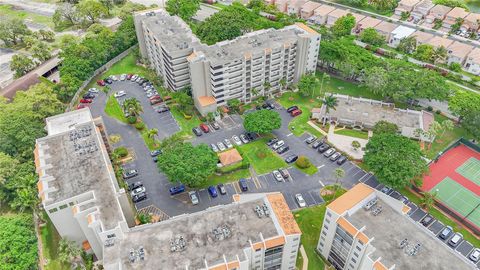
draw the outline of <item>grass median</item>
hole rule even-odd
[[[121,107],[114,95],[110,95],[107,101],[105,108],[105,113],[109,116],[121,122],[126,123],[127,123],[127,120]]]
[[[268,147],[265,143],[271,138],[263,138],[237,147],[238,151],[239,151],[243,158],[248,160],[258,174],[264,174],[280,168],[284,168],[288,166],[285,161]]]

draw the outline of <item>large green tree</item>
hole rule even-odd
[[[157,164],[161,171],[165,173],[171,182],[181,182],[190,187],[198,187],[204,185],[206,182],[208,177],[214,173],[217,167],[218,157],[207,145],[203,144],[194,147],[191,143],[176,143],[168,148],[159,156]]]
[[[11,60],[10,65],[11,70],[15,71],[15,76],[16,78],[20,77],[24,75],[35,68],[36,65],[34,61],[29,56],[25,55],[14,55]]]
[[[475,139],[480,140],[480,110],[476,110],[478,111],[472,111],[467,113],[464,117],[462,126],[472,134]]]
[[[450,98],[448,104],[451,111],[461,119],[462,119],[471,113],[480,111],[480,94],[475,93],[468,91],[456,91],[454,95]]]
[[[77,4],[76,8],[78,12],[79,16],[83,17],[84,22],[86,22],[88,26],[89,25],[98,22],[100,18],[108,14],[108,10],[103,4],[96,0],[82,0]]]
[[[304,96],[314,96],[315,90],[319,89],[320,83],[319,79],[314,75],[316,74],[306,74],[308,75],[303,75],[300,79],[298,83],[298,88],[300,93]]]
[[[331,29],[332,32],[335,36],[340,37],[346,36],[350,35],[353,28],[355,27],[356,21],[355,17],[351,14],[350,13],[337,19]]]
[[[395,188],[402,188],[410,184],[416,178],[421,176],[427,170],[426,162],[423,158],[419,144],[412,140],[397,134],[384,133],[374,134],[370,139],[365,148],[364,162],[375,175],[379,181],[385,185]]]
[[[372,132],[373,131],[374,134],[379,134],[386,133],[393,134],[397,134],[399,130],[398,126],[396,124],[386,121],[383,120],[378,122],[374,125]]]
[[[166,7],[167,13],[168,11],[170,15],[176,15],[182,18],[183,20],[188,21],[195,15],[200,8],[200,1],[198,0],[168,0],[166,3]]]
[[[272,110],[268,110],[264,109],[250,113],[245,116],[244,125],[245,130],[252,132],[264,134],[267,133],[271,133],[272,131],[281,127],[281,120],[280,116],[278,112]]]
[[[381,46],[386,43],[385,37],[377,32],[374,28],[370,27],[368,28],[366,28],[360,35],[360,40],[363,42],[376,46]]]
[[[7,46],[12,45],[16,45],[21,41],[23,36],[31,35],[31,32],[24,23],[22,19],[13,17],[12,18],[8,17],[5,17],[0,20],[0,40],[4,41]]]
[[[411,36],[409,37],[408,37],[401,39],[398,47],[396,48],[400,51],[407,54],[412,54],[410,53],[414,52],[417,47],[417,41],[415,36]]]

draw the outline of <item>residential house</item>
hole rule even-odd
[[[289,2],[289,0],[275,0],[274,3],[277,9],[281,12],[286,13],[287,11],[287,6]]]
[[[375,28],[379,34],[385,36],[387,42],[390,38],[390,36],[393,31],[397,28],[397,25],[389,22],[383,21],[382,22],[375,26]]]
[[[452,9],[452,8],[447,6],[441,5],[435,5],[429,12],[426,18],[425,22],[428,24],[433,24],[435,19],[442,20],[444,20],[446,16]]]
[[[459,18],[463,19],[468,16],[469,12],[468,13],[465,9],[458,7],[456,7],[451,10],[451,11],[447,13],[443,22],[443,23],[442,27],[449,31],[454,24],[455,24],[457,19]]]
[[[405,12],[405,13],[412,12],[415,6],[419,3],[420,3],[420,0],[401,0],[398,4],[398,5],[394,12],[396,16],[397,15],[400,16]]]
[[[480,75],[480,48],[476,47],[478,48],[474,48],[468,55],[464,65],[464,70],[465,70],[470,73],[477,75]]]
[[[310,17],[309,21],[312,23],[322,25],[326,23],[327,21],[327,17],[329,13],[335,10],[335,7],[328,5],[324,4],[314,10],[314,16]]]
[[[399,45],[401,40],[408,37],[413,34],[416,30],[413,28],[407,27],[402,25],[400,26],[399,26],[392,31],[390,37],[388,41],[388,45],[395,48]]]
[[[434,37],[434,35],[429,33],[417,30],[411,35],[416,38],[417,44],[417,46],[423,44],[427,43],[428,41]]]
[[[300,17],[303,19],[307,19],[314,15],[314,10],[321,6],[321,4],[316,2],[311,1],[307,1],[302,7],[300,13]]]
[[[435,5],[433,4],[432,0],[424,0],[422,1],[416,5],[411,13],[411,15],[413,18],[415,22],[417,22],[422,19],[423,19],[427,16],[429,12]]]
[[[448,48],[453,42],[454,41],[440,36],[434,36],[434,37],[426,42],[426,44],[429,44],[435,48],[438,48],[443,46],[444,48]]]
[[[374,28],[383,21],[380,20],[369,16],[366,17],[358,22],[356,27],[354,30],[355,34],[360,34],[364,30],[368,28]]]
[[[449,65],[453,63],[457,63],[461,65],[463,65],[468,55],[474,48],[473,46],[463,43],[464,42],[454,41],[447,49],[447,54],[448,52],[447,60],[447,64]]]
[[[360,14],[351,12],[352,16],[356,17],[355,18],[356,25],[354,26],[358,26],[359,22],[365,18],[365,16]],[[354,29],[356,28],[352,29],[352,32],[354,32]]]
[[[474,32],[475,32],[479,29],[480,25],[480,14],[478,13],[470,13],[470,14],[466,16],[464,20],[464,24],[461,26],[465,28],[465,30],[471,30]]]
[[[295,15],[299,17],[302,6],[308,1],[306,0],[290,0],[287,4],[287,13],[290,15]]]
[[[327,26],[329,27],[333,26],[334,23],[340,18],[347,15],[349,12],[343,9],[336,9],[328,14],[327,19]]]
[[[276,1],[274,0],[264,0],[265,4],[270,5],[274,5]]]

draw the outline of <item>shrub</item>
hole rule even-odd
[[[433,111],[433,107],[432,106],[428,106],[427,109],[427,111],[432,112]]]
[[[313,165],[312,164],[308,158],[304,156],[301,156],[297,159],[296,164],[299,168],[305,169],[308,168]]]
[[[135,128],[138,130],[143,130],[145,128],[145,124],[143,122],[139,122],[135,124]]]
[[[114,153],[123,158],[124,156],[125,158],[128,154],[128,150],[124,147],[119,147],[115,149],[114,152]]]
[[[441,110],[436,110],[436,114],[441,114]]]
[[[127,122],[130,124],[133,124],[137,122],[137,117],[135,116],[130,116],[127,118]]]

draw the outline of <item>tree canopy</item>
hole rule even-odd
[[[266,133],[271,133],[272,131],[281,127],[281,119],[279,113],[275,111],[264,109],[250,113],[245,116],[244,125],[245,130],[252,132],[265,134]]]
[[[456,91],[454,95],[449,99],[449,109],[455,114],[461,118],[463,118],[472,112],[476,112],[480,111],[480,95],[469,91]]]
[[[177,15],[183,19],[183,20],[188,21],[195,15],[200,8],[200,1],[198,0],[168,0],[166,3],[166,7],[167,13],[168,11],[170,15]]]
[[[370,27],[368,28],[366,28],[360,35],[360,40],[363,42],[376,46],[380,46],[384,44],[385,44],[385,37],[377,32],[374,28]]]
[[[353,28],[355,27],[356,21],[355,17],[351,14],[350,13],[346,15],[341,17],[337,20],[335,22],[331,29],[332,32],[335,36],[340,37],[346,36],[350,35]]]
[[[190,143],[177,142],[164,150],[163,154],[158,156],[158,166],[161,171],[165,173],[171,182],[180,182],[190,187],[197,187],[201,186],[206,182],[208,177],[214,173],[217,167],[218,157],[207,145],[203,144],[196,146],[194,146]]]
[[[393,123],[386,121],[383,120],[378,122],[374,125],[372,132],[375,134],[387,133],[394,134],[398,133],[399,129],[397,125]]]
[[[318,78],[313,74],[306,74],[308,75],[303,75],[300,79],[298,83],[298,88],[300,93],[304,96],[314,95],[314,91],[320,86],[320,82]]]
[[[416,177],[420,177],[427,169],[426,162],[422,157],[422,153],[418,143],[400,135],[388,133],[374,134],[365,147],[365,154],[363,159],[365,163],[376,176],[379,181],[385,185],[395,188],[402,188],[410,184]]]

